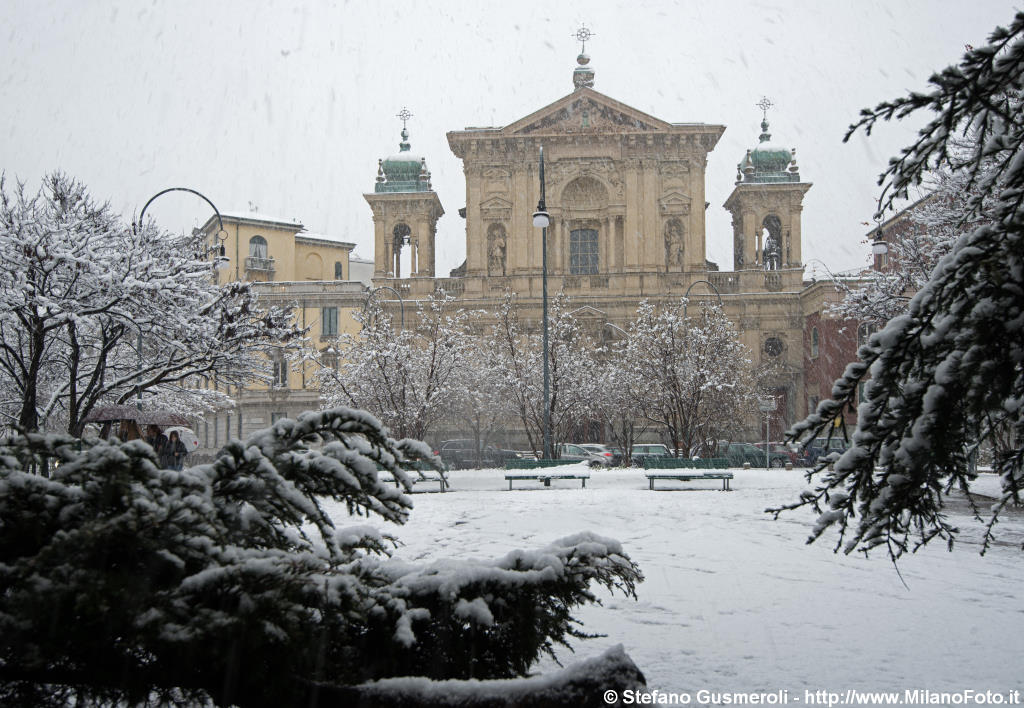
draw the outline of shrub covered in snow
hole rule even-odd
[[[492,562],[451,560],[415,565],[387,558],[389,537],[368,526],[338,530],[321,506],[324,499],[344,502],[353,515],[376,515],[399,525],[407,519],[412,504],[402,491],[378,479],[379,468],[409,488],[403,464],[432,456],[421,442],[391,439],[375,418],[361,411],[339,408],[286,420],[222,449],[213,463],[180,471],[160,470],[154,452],[143,442],[82,444],[73,437],[31,434],[9,440],[0,451],[0,704],[63,705],[69,702],[135,703],[156,698],[185,705],[211,700],[221,705],[260,706],[307,705],[312,693],[394,676],[492,679],[522,676],[539,657],[582,633],[570,612],[580,604],[595,601],[593,582],[631,594],[642,575],[617,543],[588,533],[562,539],[539,551],[518,551]],[[49,478],[30,471],[44,457],[57,464]]]

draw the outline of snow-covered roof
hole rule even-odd
[[[280,226],[300,230],[304,227],[297,219],[273,216],[247,211],[220,211],[221,219],[228,219],[243,222]],[[216,215],[212,215],[204,224],[202,229],[206,230],[216,223],[217,218]]]
[[[355,247],[354,243],[345,241],[325,235],[302,231],[296,234],[296,241],[300,242],[304,241],[309,242],[313,242],[320,245],[328,245],[339,248],[343,248],[351,251]]]
[[[231,218],[264,221],[268,221],[277,223],[296,224],[302,224],[299,220],[295,218],[280,217],[254,212],[244,211],[246,212],[221,212],[222,216]]]

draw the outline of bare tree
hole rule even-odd
[[[61,429],[80,436],[87,414],[99,403],[121,403],[136,395],[159,396],[199,407],[222,396],[203,384],[210,379],[236,386],[260,379],[265,368],[262,350],[272,344],[287,344],[302,337],[286,309],[261,310],[248,283],[214,284],[205,241],[195,235],[174,236],[149,225],[134,229],[105,205],[95,203],[81,184],[60,173],[47,177],[39,192],[31,196],[20,183],[10,193],[0,178],[0,410],[4,425],[25,431]]]
[[[359,335],[341,335],[335,347],[342,363],[337,368],[322,366],[319,377],[322,397],[328,406],[346,405],[365,409],[379,418],[395,436],[423,440],[456,402],[461,381],[460,372],[467,362],[471,349],[469,326],[471,314],[454,306],[454,297],[438,292],[419,304],[415,329],[395,329],[391,317],[376,303],[359,316],[364,328]]]
[[[569,298],[561,291],[552,300],[549,315],[550,424],[553,444],[565,440],[589,418],[596,385],[595,354],[596,347],[569,309]],[[544,419],[542,332],[535,330],[527,332],[521,324],[514,296],[507,294],[497,312],[498,320],[492,331],[492,345],[498,357],[499,368],[504,374],[501,380],[503,394],[519,416],[531,447],[538,456],[542,452]]]
[[[754,393],[754,382],[746,350],[739,342],[738,332],[718,305],[701,307],[696,314],[689,314],[683,300],[676,304],[659,309],[646,300],[640,304],[636,318],[629,326],[629,347],[635,350],[627,358],[647,383],[647,397],[641,404],[646,418],[659,429],[676,453],[710,455],[718,439],[732,437],[743,421],[737,411],[751,410]]]

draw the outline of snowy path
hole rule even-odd
[[[586,631],[608,634],[607,638],[575,643],[580,659],[620,642],[645,673],[650,686],[666,691],[727,690],[818,690],[988,689],[1004,691],[1024,685],[1016,656],[1024,645],[1024,609],[1017,592],[1024,583],[1024,557],[1018,547],[1024,535],[1024,515],[1016,510],[999,526],[1003,542],[982,559],[968,540],[951,553],[938,545],[902,561],[899,568],[908,588],[881,553],[871,559],[833,554],[830,540],[804,545],[812,516],[798,511],[774,522],[764,508],[793,500],[805,484],[802,471],[735,470],[734,492],[717,491],[718,482],[690,483],[680,492],[650,492],[641,470],[595,470],[585,490],[573,482],[553,482],[553,488],[508,492],[501,470],[453,471],[453,491],[445,494],[417,494],[410,522],[396,534],[405,545],[395,555],[412,561],[448,556],[495,558],[514,548],[534,548],[576,531],[590,530],[619,539],[647,577],[638,588],[639,602],[617,595],[579,613]],[[349,524],[340,510],[339,525]],[[574,657],[563,651],[563,663]]]

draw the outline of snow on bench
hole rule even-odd
[[[567,472],[563,473],[555,472],[546,472],[541,471],[534,473],[526,473],[506,474],[505,478],[509,483],[509,491],[513,490],[513,482],[519,480],[535,480],[543,482],[545,487],[551,487],[551,479],[579,479],[582,483],[582,488],[585,488],[587,479],[590,477],[589,473],[583,472]]]
[[[697,474],[675,473],[651,473],[645,475],[649,481],[649,490],[655,490],[655,480],[669,479],[685,482],[697,480],[722,480],[722,491],[731,491],[730,482],[734,477],[733,473],[726,472]]]
[[[411,482],[414,486],[413,492],[415,492],[415,485],[419,483],[428,482],[435,482],[439,484],[439,491],[443,493],[450,489],[450,484],[443,473],[435,471],[429,472],[425,472],[421,470],[411,470],[407,472]],[[381,482],[390,483],[394,483],[396,487],[400,487],[400,483],[391,475],[379,477]]]

